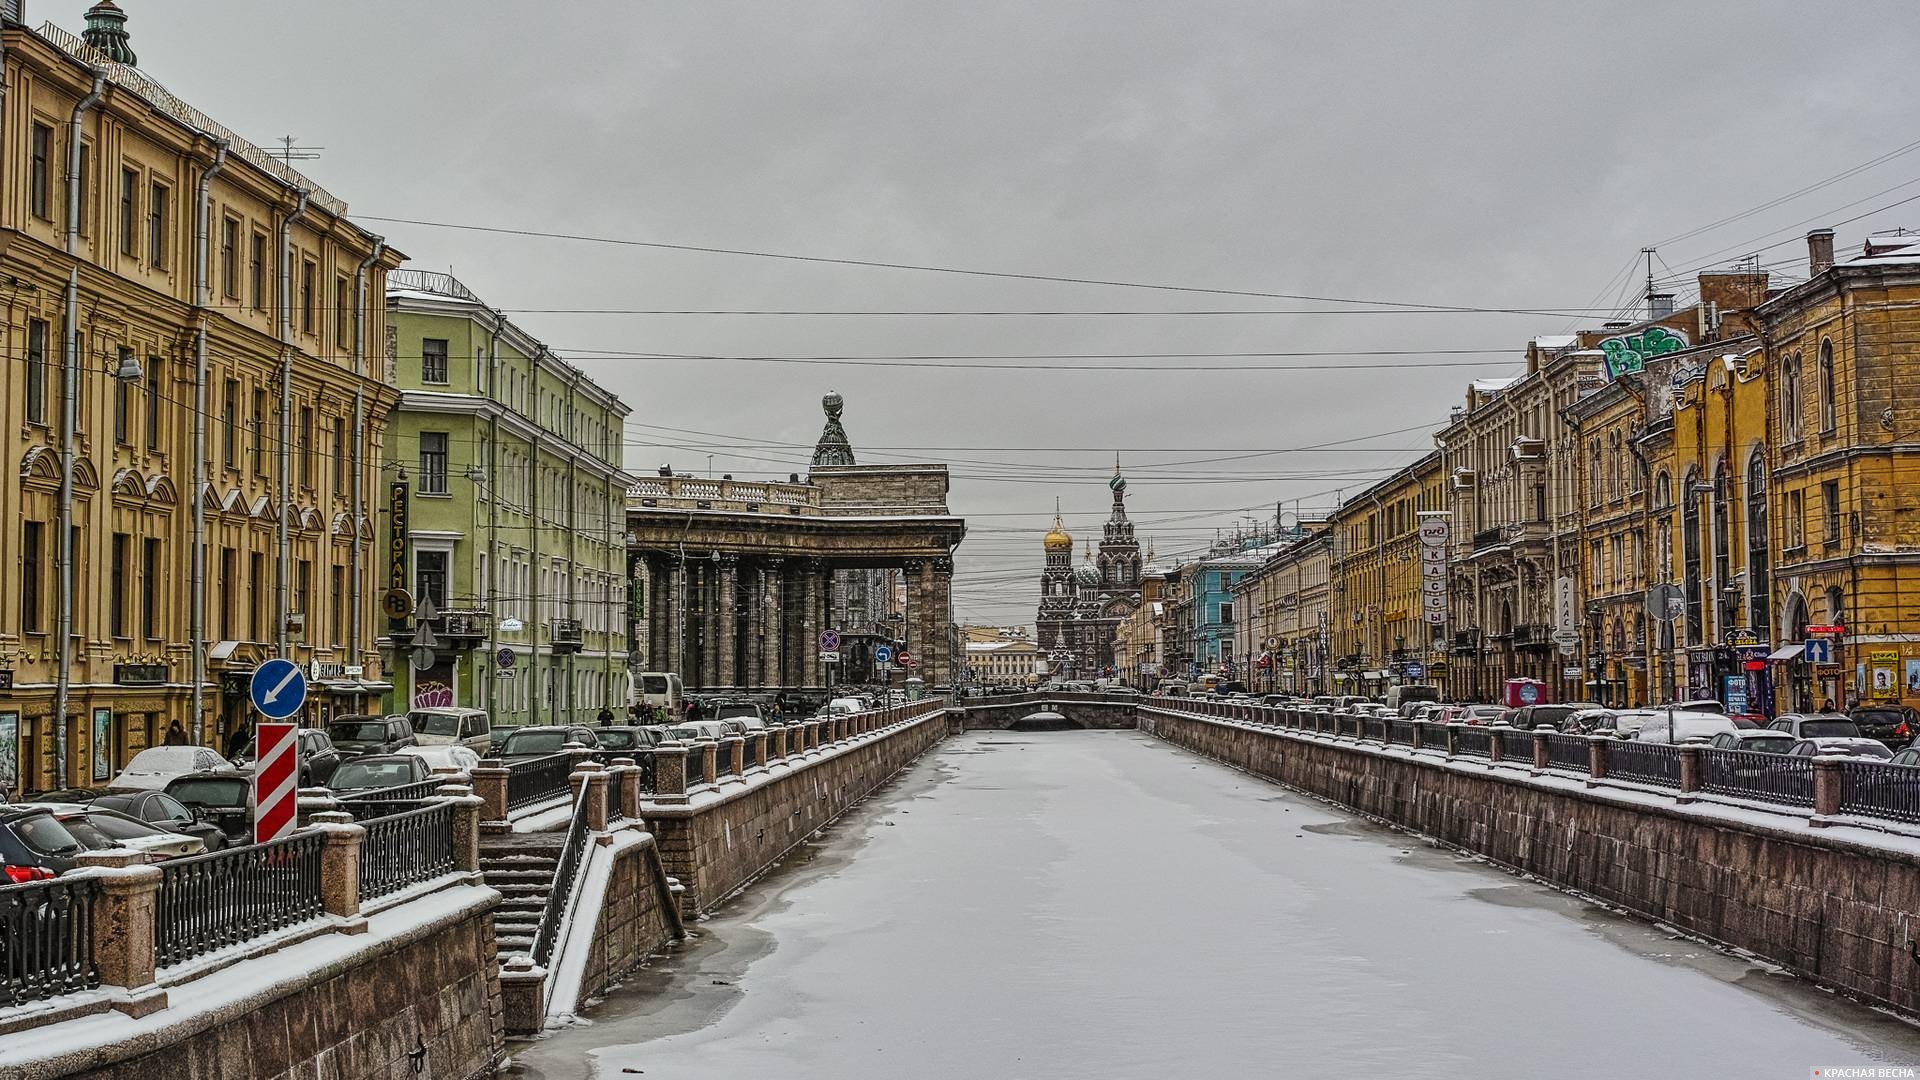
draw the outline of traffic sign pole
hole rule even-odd
[[[299,765],[297,724],[271,721],[255,724],[257,757],[252,781],[254,801],[254,842],[263,843],[278,839],[292,832],[296,823]]]

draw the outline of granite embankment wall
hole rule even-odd
[[[1746,951],[1845,994],[1920,1016],[1920,839],[1853,827],[1815,828],[1806,817],[1704,801],[1684,802],[1626,784],[1533,774],[1525,765],[1441,757],[1437,753],[1376,746],[1149,707],[1140,708],[1142,729],[1182,747],[1464,849],[1689,933]]]

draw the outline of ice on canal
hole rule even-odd
[[[1353,1077],[1358,1078],[1806,1078],[1813,1067],[1920,1063],[1920,1029],[1756,966],[1125,731],[1033,734],[973,733],[952,739],[699,929],[699,937],[629,980],[580,1025],[519,1049],[520,1076],[557,1078],[646,1076],[649,1080],[1015,1078]]]

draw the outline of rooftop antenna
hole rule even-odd
[[[1641,252],[1646,258],[1646,283],[1644,296],[1647,307],[1647,317],[1651,319],[1657,317],[1654,308],[1655,285],[1653,273],[1653,263],[1656,248],[1652,247],[1642,247]]]
[[[317,160],[325,148],[316,146],[299,146],[295,136],[288,134],[274,140],[281,144],[280,148],[269,152],[271,156],[290,166],[293,161]]]

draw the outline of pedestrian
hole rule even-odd
[[[1833,699],[1829,696],[1822,705],[1822,711],[1831,713],[1836,711],[1836,706]]]
[[[187,735],[176,720],[170,723],[164,738],[164,745],[177,746],[188,745]]]
[[[230,758],[236,756],[247,743],[249,738],[249,734],[245,722],[236,724],[226,739],[225,754]]]
[[[693,698],[687,698],[685,705],[685,718],[689,723],[699,721],[702,717],[702,712],[699,701]]]
[[[603,706],[599,711],[596,718],[598,725],[604,727],[612,725],[614,719],[614,715],[608,707]]]

